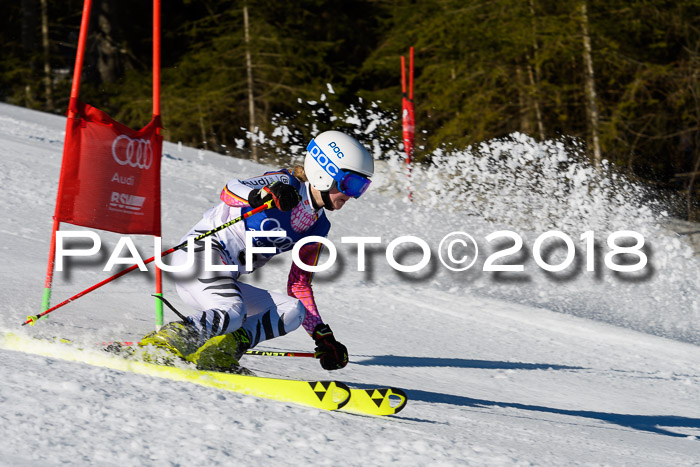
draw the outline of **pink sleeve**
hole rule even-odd
[[[229,182],[223,189],[220,195],[220,199],[225,203],[230,206],[235,207],[239,207],[248,206],[248,201],[243,197],[241,193],[237,194],[229,188]]]
[[[306,308],[306,315],[302,325],[309,335],[311,335],[315,327],[323,322],[318,311],[314,298],[311,283],[313,273],[300,269],[293,261],[288,279],[288,295],[299,299]],[[302,262],[307,265],[313,266],[317,265],[321,249],[321,243],[310,243],[303,246],[299,252],[299,257]]]

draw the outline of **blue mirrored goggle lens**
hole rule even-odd
[[[313,138],[307,146],[307,150],[331,178],[336,181],[336,185],[341,193],[358,199],[367,189],[371,182],[368,178],[358,174],[344,171],[337,167],[320,148]]]
[[[358,198],[366,191],[372,181],[361,175],[353,173],[346,173],[338,184],[338,188],[340,192],[350,197]]]

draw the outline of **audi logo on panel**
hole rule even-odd
[[[112,154],[115,161],[122,166],[127,165],[137,168],[148,170],[151,166],[153,162],[153,151],[150,141],[143,139],[133,139],[125,135],[121,135],[114,139],[112,146]]]

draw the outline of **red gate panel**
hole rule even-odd
[[[162,137],[158,131],[161,127],[160,116],[154,116],[153,120],[141,130],[134,130],[114,120],[105,113],[87,104],[77,102],[75,118],[68,119],[59,187],[59,195],[56,219],[61,222],[125,234],[145,234],[161,236],[160,191],[160,172]]]

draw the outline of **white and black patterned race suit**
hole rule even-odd
[[[283,335],[302,325],[310,335],[315,326],[322,322],[315,303],[311,286],[312,274],[292,264],[288,280],[287,294],[269,291],[237,281],[241,273],[249,273],[267,263],[273,256],[292,249],[295,243],[307,236],[327,236],[331,225],[322,209],[315,210],[311,201],[309,184],[300,181],[283,169],[246,180],[232,179],[221,192],[221,203],[206,212],[203,217],[181,241],[186,241],[223,224],[251,210],[247,200],[251,191],[278,181],[295,186],[301,197],[299,204],[290,211],[284,212],[274,208],[258,213],[211,236],[211,253],[207,259],[204,238],[196,243],[194,250],[194,267],[178,273],[171,273],[179,296],[196,311],[187,317],[200,331],[202,342],[211,337],[233,332],[243,327],[251,339],[251,347],[265,340]],[[281,238],[256,237],[253,242],[255,246],[275,247],[275,253],[254,255],[253,264],[245,268],[245,231],[282,230],[287,233]],[[308,243],[300,251],[300,258],[305,264],[316,265],[321,248],[320,243]],[[187,264],[187,249],[174,252],[171,266]],[[239,271],[210,270],[233,266],[237,266]]]

